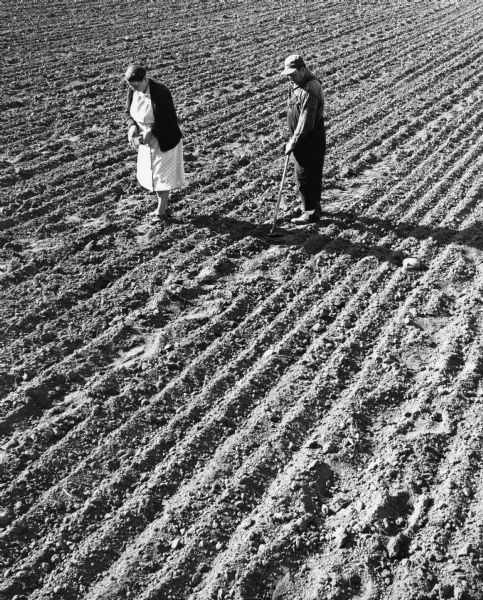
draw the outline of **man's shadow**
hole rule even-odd
[[[447,227],[432,227],[418,224],[395,222],[383,218],[360,216],[351,211],[341,210],[332,212],[323,212],[320,223],[299,227],[279,221],[275,230],[276,236],[270,237],[271,225],[266,223],[261,225],[246,220],[210,215],[200,215],[189,220],[194,227],[207,228],[217,233],[227,235],[235,242],[249,236],[267,241],[267,245],[286,245],[303,247],[306,252],[314,255],[324,249],[329,253],[346,254],[356,258],[373,255],[379,259],[399,263],[407,256],[402,252],[392,248],[388,244],[366,243],[355,243],[338,236],[338,232],[347,229],[359,231],[361,235],[368,234],[374,239],[381,238],[394,233],[400,240],[413,238],[419,241],[432,240],[442,246],[455,243],[469,246],[477,250],[483,250],[483,224],[478,222],[465,229],[458,230]]]

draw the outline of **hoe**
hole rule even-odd
[[[284,182],[288,165],[289,160],[289,156],[287,153],[285,160],[283,172],[277,201],[275,207],[272,221],[272,225],[270,231],[267,235],[270,237],[280,237],[281,233],[276,231],[277,220],[278,218],[278,213],[280,206],[281,201]]]

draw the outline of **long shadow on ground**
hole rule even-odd
[[[421,241],[432,239],[441,246],[454,243],[467,245],[479,250],[483,250],[483,224],[478,222],[465,229],[457,230],[446,227],[432,227],[408,223],[396,223],[387,219],[359,216],[350,211],[337,211],[332,213],[323,213],[320,223],[302,227],[297,227],[285,222],[276,228],[276,237],[269,237],[270,224],[257,225],[249,221],[209,215],[195,217],[190,219],[190,224],[196,227],[208,228],[214,232],[230,236],[234,241],[250,236],[266,240],[268,245],[286,245],[303,247],[308,253],[316,254],[323,249],[330,253],[345,253],[357,258],[368,256],[374,256],[380,259],[398,263],[405,257],[404,253],[390,247],[386,244],[368,243],[354,243],[344,238],[339,238],[336,232],[345,230],[358,231],[361,235],[368,234],[373,238],[381,238],[393,233],[401,240],[412,238]]]

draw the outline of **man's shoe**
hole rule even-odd
[[[291,223],[298,225],[305,225],[311,223],[318,223],[320,220],[320,216],[315,214],[311,214],[306,212],[299,217],[298,217],[291,219]]]
[[[289,211],[285,211],[281,213],[280,217],[283,221],[288,222],[289,222],[293,219],[300,216],[300,211],[298,210],[291,210]]]

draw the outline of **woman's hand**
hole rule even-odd
[[[152,140],[154,137],[151,130],[148,130],[144,135],[142,141],[143,144],[149,144]]]
[[[131,125],[128,131],[128,142],[131,147],[135,149],[139,145],[139,141],[137,133],[137,126],[135,125]]]

